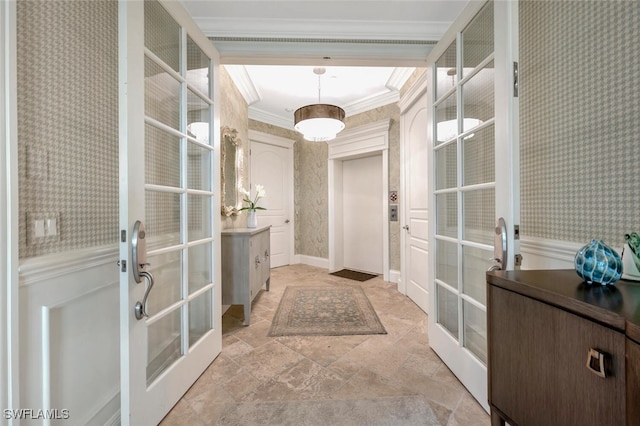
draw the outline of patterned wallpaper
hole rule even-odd
[[[640,230],[640,192],[635,172],[640,160],[640,1],[617,1],[572,2],[564,1],[525,1],[520,3],[520,77],[521,187],[521,235],[587,243],[591,238],[600,238],[614,247],[622,247],[624,233]]]
[[[238,134],[239,146],[242,151],[244,170],[242,178],[242,187],[249,189],[249,171],[248,126],[248,105],[234,83],[224,66],[220,66],[220,127],[222,128],[226,126],[237,130]],[[246,227],[246,213],[239,214],[241,215],[228,217],[221,216],[222,221],[221,224],[223,229],[242,227]]]
[[[17,4],[18,90],[19,221],[19,256],[24,258],[117,242],[118,230],[118,66],[117,1],[74,2],[64,1],[32,1],[18,0]],[[59,236],[45,241],[35,241],[32,224],[35,218],[53,217],[58,220]]]

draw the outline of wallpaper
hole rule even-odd
[[[242,187],[249,189],[249,164],[248,111],[248,105],[234,83],[224,66],[220,66],[220,129],[226,126],[238,131],[239,146],[242,151],[242,159],[244,167],[242,174]],[[222,229],[246,227],[246,213],[241,213],[240,215],[227,217],[221,216],[221,221]]]
[[[599,238],[615,247],[622,247],[624,233],[640,230],[640,192],[635,174],[640,158],[640,2],[634,1],[605,1],[583,2],[549,1],[525,1],[520,3],[520,108],[521,156],[521,235],[587,243],[591,238]]]
[[[88,247],[117,243],[118,231],[118,66],[117,1],[74,2],[64,1],[21,1],[17,2],[17,34],[19,197],[19,256],[24,258]],[[57,219],[59,236],[36,241],[33,222],[36,218],[43,219],[52,217]]]

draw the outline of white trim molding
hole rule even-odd
[[[400,114],[402,114],[416,102],[422,95],[426,93],[427,89],[427,73],[424,71],[401,98],[398,103],[400,110]]]
[[[523,257],[521,269],[573,269],[575,255],[579,249],[587,243],[582,243],[522,236],[520,242],[520,249]]]
[[[346,160],[380,154],[382,155],[382,223],[383,255],[383,276],[385,281],[389,281],[390,277],[389,264],[389,178],[388,167],[390,118],[343,131],[336,139],[328,142],[328,167],[329,241],[329,271],[333,272],[342,269],[344,257],[343,249],[339,241],[342,241],[343,225],[342,180],[343,180],[342,163]]]

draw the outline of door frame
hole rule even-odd
[[[281,147],[287,149],[287,160],[288,164],[286,172],[288,181],[291,183],[287,197],[289,206],[287,214],[290,221],[289,252],[289,265],[294,264],[295,240],[295,210],[294,185],[295,181],[294,174],[294,140],[281,137],[265,133],[255,130],[249,129],[248,133],[249,141],[249,149],[251,153],[252,143],[256,142]],[[250,157],[250,162],[248,170],[249,182],[253,183],[251,179],[251,154]]]
[[[346,160],[381,154],[382,158],[382,221],[383,251],[383,279],[389,282],[389,173],[388,168],[390,119],[385,119],[344,131],[335,139],[328,142],[328,216],[329,271],[334,272],[344,268],[343,238],[342,167],[342,162]]]
[[[18,314],[19,306],[18,291],[19,287],[18,276],[19,263],[18,240],[18,180],[17,127],[17,21],[15,1],[0,1],[0,21],[5,30],[0,33],[0,100],[0,132],[4,137],[4,143],[0,152],[0,164],[3,164],[4,171],[0,176],[0,198],[6,207],[0,211],[0,268],[3,272],[0,278],[0,405],[9,408],[16,408],[20,407],[19,390],[19,343]],[[13,420],[9,418],[9,424],[14,424]]]
[[[400,192],[401,196],[400,211],[400,225],[401,229],[400,233],[401,263],[401,278],[398,284],[398,290],[403,294],[407,295],[408,269],[407,264],[408,254],[406,245],[409,238],[404,227],[409,225],[407,216],[408,212],[407,205],[409,201],[407,194],[406,165],[408,162],[406,144],[409,142],[406,140],[407,122],[405,114],[411,108],[427,93],[428,83],[426,70],[408,90],[398,103],[400,110]],[[428,163],[423,166],[428,168]]]

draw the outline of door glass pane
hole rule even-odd
[[[436,99],[438,99],[454,87],[458,80],[456,72],[457,66],[456,51],[457,53],[456,45],[456,41],[453,41],[438,60],[436,62]]]
[[[180,138],[166,132],[146,123],[145,128],[145,182],[151,184],[174,187],[180,187]]]
[[[213,322],[212,319],[212,291],[208,290],[189,303],[189,347],[193,346],[206,332],[212,329]]]
[[[179,81],[174,78],[149,58],[145,56],[145,114],[150,117],[167,125],[174,129],[179,130],[180,118],[180,97],[181,85]]]
[[[457,193],[436,194],[436,207],[437,211],[436,222],[436,231],[437,235],[450,236],[448,237],[457,238],[458,234],[458,228],[457,224],[458,220],[457,197]]]
[[[211,259],[212,254],[211,243],[206,243],[190,247],[188,252],[189,284],[189,295],[196,291],[212,282]]]
[[[495,216],[495,192],[494,188],[488,188],[486,189],[463,192],[463,239],[493,246],[494,242]]]
[[[473,298],[483,304],[486,304],[486,278],[485,273],[489,267],[494,263],[488,259],[493,258],[493,252],[488,250],[467,246],[462,246],[462,263],[463,285],[463,293]]]
[[[436,189],[442,189],[453,188],[457,186],[457,144],[454,142],[442,147],[435,151],[436,175]]]
[[[493,52],[494,48],[494,35],[493,2],[488,2],[462,32],[463,76],[465,76]]]
[[[147,384],[149,384],[178,359],[181,357],[181,309],[176,309],[159,320],[148,326],[148,339],[147,362]]]
[[[462,111],[464,118],[464,131],[469,130],[494,116],[494,63],[492,60],[487,66],[474,75],[462,86],[463,102]]]
[[[189,216],[188,227],[188,241],[193,241],[212,236],[212,229],[210,221],[211,215],[211,197],[207,196],[188,194],[188,201]]]
[[[454,288],[458,288],[458,272],[457,267],[458,263],[457,246],[455,243],[437,239],[436,242],[436,278],[446,283]]]
[[[453,138],[455,138],[458,133],[457,114],[457,105],[456,94],[455,92],[436,107],[435,116],[436,114],[436,145],[438,145]]]
[[[463,139],[463,154],[462,158],[463,166],[463,185],[469,185],[493,182],[495,179],[495,130],[493,124],[475,132]]]
[[[164,62],[177,72],[179,71],[180,55],[180,27],[164,8],[156,1],[144,1],[144,8],[145,21],[144,28],[144,45]]]
[[[181,214],[179,194],[151,191],[145,191],[145,210],[147,246],[148,250],[174,245],[180,243],[180,220]]]
[[[188,112],[187,121],[189,134],[204,144],[209,144],[210,135],[209,132],[209,119],[210,115],[209,104],[191,90],[187,90],[187,102]]]
[[[198,46],[193,41],[191,37],[187,37],[187,74],[186,79],[189,86],[197,90],[204,95],[208,97],[210,96],[209,83],[209,68],[210,60]]]
[[[478,308],[465,300],[463,302],[464,328],[464,346],[468,349],[486,365],[487,360],[486,313],[485,311]]]
[[[154,285],[148,297],[147,306],[147,313],[151,316],[158,313],[162,310],[175,303],[181,299],[181,285],[182,279],[181,254],[180,250],[172,252],[148,257],[148,262],[150,265],[148,268],[154,276]]]
[[[437,322],[445,327],[454,337],[458,338],[459,334],[458,329],[458,297],[453,293],[442,286],[436,284],[438,315]]]
[[[188,143],[188,175],[187,184],[189,189],[193,189],[209,191],[211,190],[211,176],[212,152],[211,150],[192,143]]]

